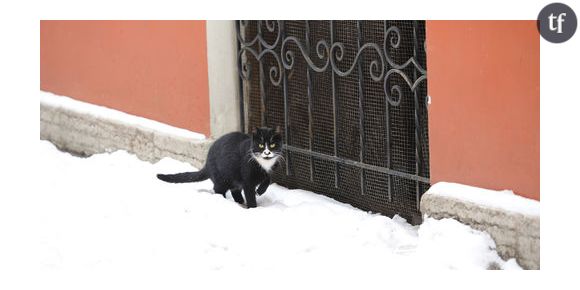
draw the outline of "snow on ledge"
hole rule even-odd
[[[516,195],[510,190],[497,191],[476,187],[455,183],[444,182],[438,182],[430,187],[426,194],[436,195],[440,196],[453,198],[478,204],[490,208],[494,208],[531,216],[540,216],[540,202],[535,200]]]
[[[80,101],[64,96],[54,95],[56,94],[40,91],[40,103],[47,106],[58,108],[58,107],[77,112],[83,114],[87,114],[95,117],[107,119],[115,121],[132,126],[135,126],[185,138],[197,140],[203,140],[207,137],[203,134],[172,126],[156,121],[141,117],[105,107]]]

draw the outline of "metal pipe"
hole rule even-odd
[[[358,59],[358,80],[359,102],[359,141],[360,145],[359,156],[359,162],[364,163],[365,144],[364,143],[364,110],[363,106],[364,96],[362,68],[362,57]],[[357,31],[358,35],[357,40],[357,51],[361,50],[362,44],[362,38],[361,21],[357,21]],[[364,195],[365,193],[365,173],[364,169],[361,169],[360,174],[360,186],[361,194]]]
[[[306,73],[307,79],[307,86],[308,108],[308,126],[309,146],[309,150],[312,151],[313,146],[312,117],[312,94],[311,69],[307,64],[307,69]],[[310,56],[310,39],[309,41],[310,33],[310,27],[307,19],[305,22],[305,41],[307,54]],[[310,177],[310,181],[313,182],[314,180],[314,169],[313,158],[314,157],[310,156],[309,161]]]
[[[419,132],[419,105],[417,89],[416,87],[413,91],[414,97],[414,110],[415,132],[415,173],[418,177],[420,174],[421,160],[419,151],[421,146]],[[417,21],[413,21],[413,52],[415,60],[417,60],[417,47],[418,47],[416,31],[417,27]],[[420,211],[420,201],[421,195],[420,184],[418,180],[416,183],[416,202],[417,210]],[[418,79],[417,78],[417,70],[413,69],[414,80]]]
[[[259,58],[258,60],[259,64],[260,90],[261,97],[260,95],[261,101],[260,109],[261,111],[261,127],[266,126],[267,122],[266,123],[266,118],[265,109],[266,111],[265,89],[264,85],[265,79],[263,69],[264,71],[263,64],[263,58]],[[257,25],[258,25],[257,29],[258,35],[259,38],[262,37],[261,26],[261,21],[258,21]],[[263,49],[262,44],[262,43],[263,42],[259,41],[259,53],[260,55]]]
[[[289,145],[283,145],[284,149],[290,151],[297,152],[306,155],[310,155],[320,159],[326,160],[361,168],[377,172],[384,173],[403,178],[422,182],[429,183],[429,178],[428,178],[394,170],[383,167],[367,164],[339,157],[329,155],[322,153],[317,152]]]
[[[283,74],[283,83],[284,105],[284,139],[285,137],[284,145],[290,145],[289,141],[289,129],[288,125],[289,117],[288,106],[288,102],[287,75],[284,69]],[[286,175],[289,176],[290,174],[290,165],[289,167],[290,159],[290,155],[287,149],[285,152],[286,157],[285,158],[285,163]],[[280,28],[282,40],[285,38],[285,21],[281,21]]]
[[[239,87],[239,92],[238,90],[239,98],[240,122],[241,130],[241,131],[245,133],[245,125],[244,104],[244,96],[243,92],[244,92],[243,86],[244,88],[243,79],[240,73],[238,73]],[[236,30],[238,37],[238,39],[241,33],[240,21],[234,21],[235,23]],[[240,52],[241,46],[241,44],[238,40],[237,43],[237,56]],[[238,61],[242,61],[241,57]]]
[[[334,70],[331,69],[332,92],[333,102],[333,133],[334,153],[334,157],[338,157],[338,152],[337,148],[338,144],[337,139],[337,121],[338,111],[336,89]],[[335,169],[334,173],[335,177],[335,185],[334,183],[335,188],[338,188],[340,183],[338,171],[339,171],[339,164],[335,162]],[[330,24],[330,46],[334,45],[334,29],[333,22],[331,19]],[[329,51],[329,58],[333,57],[332,56]]]
[[[387,169],[391,169],[391,158],[390,125],[390,104],[385,94],[385,131],[386,141],[387,163]],[[387,188],[388,198],[389,202],[392,202],[392,179],[391,174],[387,176],[388,181]],[[385,19],[384,24],[384,36],[386,39],[387,35],[386,32],[388,28],[387,22]],[[387,47],[384,47],[384,51],[386,52]]]

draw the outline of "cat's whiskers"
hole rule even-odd
[[[250,155],[250,158],[248,159],[248,163],[255,158],[252,158],[255,156],[252,150],[252,148],[250,148],[247,152],[248,155]]]
[[[283,157],[285,156],[281,154],[279,154],[275,156],[278,156],[278,160],[277,158],[276,161],[282,163],[282,162],[286,163],[286,158]]]

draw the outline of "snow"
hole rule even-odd
[[[486,269],[491,264],[508,269],[520,269],[514,261],[505,262],[498,257],[493,240],[489,236],[451,219],[438,220],[427,218],[421,226],[412,226],[398,216],[391,218],[363,211],[324,196],[301,190],[290,190],[274,184],[258,199],[258,208],[246,209],[236,204],[228,193],[227,199],[211,193],[212,183],[208,180],[199,183],[171,184],[155,179],[155,173],[171,173],[196,170],[188,164],[166,158],[153,165],[123,151],[94,155],[88,158],[79,158],[59,151],[49,142],[40,140],[37,166],[40,173],[35,181],[43,189],[29,196],[40,206],[30,212],[36,219],[38,249],[35,253],[37,266],[52,278],[59,277],[71,283],[66,277],[85,277],[70,289],[86,289],[88,281],[102,289],[116,288],[127,289],[200,289],[204,283],[236,283],[241,281],[220,278],[240,276],[242,280],[248,272],[258,279],[282,273],[291,273],[292,277],[363,277],[379,279],[390,271],[417,273],[422,270],[453,269]]]
[[[516,195],[512,191],[508,190],[497,191],[455,183],[443,182],[438,182],[430,187],[426,194],[431,194],[453,198],[467,201],[475,203],[485,207],[499,209],[530,216],[540,216],[540,202],[535,200]]]
[[[115,121],[126,124],[130,126],[135,126],[161,132],[168,134],[196,140],[202,140],[206,138],[204,134],[199,133],[180,128],[175,127],[162,123],[148,119],[129,114],[116,110],[101,106],[75,100],[65,96],[60,96],[47,92],[40,91],[40,101],[42,105],[53,107],[59,107],[74,111],[83,114],[87,114],[98,118],[102,118]]]

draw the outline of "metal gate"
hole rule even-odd
[[[363,209],[391,216],[398,214],[413,223],[420,222],[419,204],[421,196],[429,187],[429,162],[427,120],[427,90],[424,21],[236,21],[237,28],[242,124],[245,131],[254,126],[280,126],[283,130],[285,163],[274,173],[274,181],[289,188],[301,188],[323,194]]]

